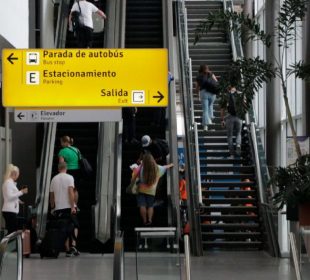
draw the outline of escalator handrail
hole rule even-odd
[[[193,114],[194,110],[192,98],[192,77],[191,72],[192,72],[188,49],[187,14],[184,0],[180,0],[176,2],[176,15],[178,34],[178,43],[180,56],[179,65],[180,75],[181,97],[180,99],[183,112],[185,132],[184,139],[186,179],[186,187],[188,195],[188,211],[189,221],[191,225],[191,242],[193,254],[198,256],[203,255],[201,237],[201,230],[199,220],[199,206],[198,183],[198,175],[199,173],[196,164],[195,142]]]

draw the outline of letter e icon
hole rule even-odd
[[[36,85],[39,84],[40,80],[40,75],[39,71],[27,71],[26,74],[26,84],[32,85]]]

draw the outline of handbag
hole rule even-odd
[[[72,150],[78,155],[80,168],[81,171],[84,176],[91,176],[93,172],[93,169],[91,165],[88,160],[84,157],[82,155],[78,148],[77,151],[71,147],[67,147]]]
[[[220,89],[219,88],[219,83],[215,80],[211,77],[213,76],[203,77],[202,88],[203,88],[209,92],[211,92],[213,94],[219,94]]]
[[[126,193],[131,194],[132,194],[136,195],[138,192],[138,188],[139,180],[137,177],[135,180],[131,180],[130,184],[128,185],[126,189]]]
[[[138,171],[134,176],[133,176],[130,183],[127,187],[126,189],[126,193],[130,194],[134,194],[134,195],[138,194],[138,188],[140,180],[139,181],[140,167]]]
[[[72,28],[75,35],[76,37],[76,34],[79,28],[83,26],[83,25],[80,21],[80,16],[82,15],[81,8],[78,0],[77,2],[79,9],[79,11],[73,11],[71,14]]]

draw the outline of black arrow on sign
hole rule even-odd
[[[154,98],[158,98],[157,104],[158,103],[164,98],[164,95],[158,91],[156,92],[160,95],[154,96],[152,97]]]
[[[11,53],[7,59],[11,64],[15,64],[13,62],[13,60],[18,60],[18,57],[13,57],[14,53]]]
[[[26,116],[22,114],[23,113],[21,112],[16,116],[21,120]]]

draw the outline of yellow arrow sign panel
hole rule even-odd
[[[3,106],[10,107],[117,107],[164,107],[168,105],[168,54],[166,49],[30,49],[24,50],[4,49],[2,54],[3,98]]]

